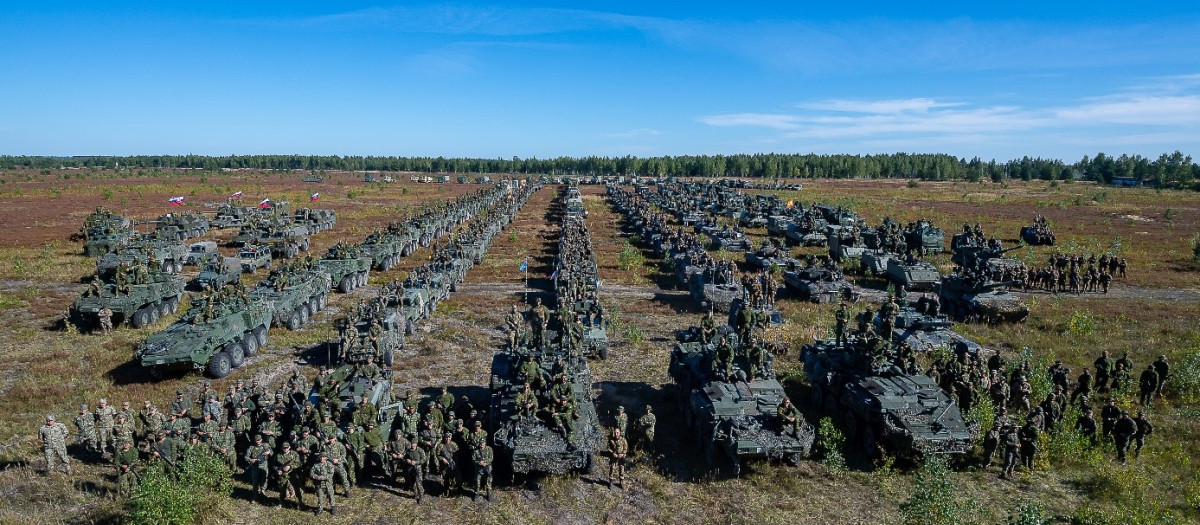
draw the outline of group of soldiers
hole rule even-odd
[[[773,272],[764,269],[757,272],[747,272],[742,274],[741,280],[743,299],[751,308],[759,309],[774,306],[776,296],[779,286]]]
[[[249,307],[249,298],[246,287],[239,280],[215,290],[208,286],[199,294],[192,297],[191,308],[188,314],[188,320],[193,324],[199,324],[244,310]]]
[[[1054,293],[1084,293],[1088,292],[1107,293],[1112,280],[1117,277],[1126,278],[1127,266],[1126,258],[1105,254],[1098,258],[1093,254],[1086,257],[1065,255],[1052,255],[1046,265],[1039,269],[1029,268],[1024,278],[1024,287]]]
[[[625,411],[624,406],[618,406],[613,418],[613,426],[607,441],[607,448],[610,460],[608,487],[618,486],[622,489],[626,488],[624,482],[628,456],[633,449],[650,450],[654,444],[657,421],[651,405],[646,405],[644,414],[635,420],[634,424],[639,433],[639,439],[632,448],[627,439],[631,436],[628,432],[629,416]]]

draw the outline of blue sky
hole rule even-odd
[[[1153,155],[1177,149],[1200,158],[1200,4],[1010,2],[981,9],[954,3],[792,3],[765,6],[727,2],[571,4],[397,4],[273,2],[133,3],[33,2],[0,4],[0,154],[69,155],[108,154],[310,154],[501,157],[747,153],[848,153],[935,152],[1003,160],[1025,155],[1074,159],[1097,152]]]

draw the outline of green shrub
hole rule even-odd
[[[1041,506],[1034,504],[1024,504],[1017,507],[1009,517],[1006,525],[1050,525],[1051,519],[1046,516]]]
[[[629,241],[626,240],[618,257],[618,267],[624,271],[629,271],[642,268],[644,264],[644,257],[639,250],[632,245]]]
[[[1074,311],[1068,323],[1068,332],[1072,335],[1076,337],[1091,335],[1095,329],[1095,319],[1091,313],[1084,311]]]
[[[950,478],[950,468],[946,458],[940,455],[928,455],[917,473],[913,484],[915,490],[910,498],[900,506],[904,525],[959,525],[973,522],[972,518],[976,513],[970,504],[957,497],[957,490]]]
[[[844,454],[845,440],[844,434],[837,428],[829,417],[825,417],[820,420],[817,434],[816,449],[817,454],[821,459],[821,463],[831,470],[837,472],[844,471],[846,467]]]
[[[918,188],[919,186],[919,182],[915,179],[911,179],[907,182],[906,186],[909,188]]]
[[[1200,402],[1200,336],[1193,339],[1186,356],[1181,362],[1174,366],[1169,375],[1165,388],[1168,395],[1175,396],[1185,403],[1192,404]]]
[[[206,513],[214,509],[219,498],[227,497],[232,489],[230,469],[219,459],[205,448],[193,448],[186,451],[183,458],[179,460],[177,472],[167,472],[161,463],[151,463],[142,475],[140,483],[129,501],[129,522],[135,525],[184,525],[194,523]]]

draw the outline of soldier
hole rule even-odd
[[[377,424],[373,421],[366,425],[365,431],[361,433],[363,441],[363,453],[360,457],[362,475],[364,479],[369,479],[379,470],[387,471],[386,453],[384,439],[376,429]]]
[[[237,457],[236,438],[234,433],[227,423],[221,423],[215,433],[210,436],[208,443],[213,453],[225,463],[231,470],[236,467]]]
[[[77,442],[83,446],[87,452],[94,452],[98,451],[97,438],[94,418],[86,403],[80,406],[80,413],[75,417],[73,422],[77,429]]]
[[[428,462],[428,456],[416,441],[411,442],[403,460],[403,464],[416,501],[418,504],[422,502],[424,491],[424,483],[425,467]]]
[[[1143,447],[1144,447],[1146,438],[1153,432],[1153,426],[1146,418],[1143,412],[1139,411],[1134,421],[1137,429],[1133,437],[1135,442],[1136,447],[1134,453],[1134,457],[1138,458]]]
[[[986,469],[990,466],[1001,439],[1000,430],[1001,422],[998,417],[995,423],[985,434],[983,441],[982,468]]]
[[[103,334],[108,334],[113,328],[112,320],[113,312],[106,304],[98,313],[99,327]]]
[[[300,473],[303,463],[298,453],[292,449],[290,441],[283,441],[282,450],[276,457],[276,483],[279,489],[279,499],[278,508],[294,494],[297,500],[297,509],[301,509],[303,505],[303,481],[297,477]]]
[[[310,477],[316,488],[318,503],[318,507],[315,511],[315,515],[320,515],[324,508],[327,499],[329,506],[331,515],[335,517],[336,513],[334,498],[334,486],[333,482],[334,472],[332,465],[327,462],[328,458],[326,454],[321,454],[317,461],[310,470]]]
[[[1164,395],[1163,388],[1168,377],[1170,367],[1169,366],[1166,355],[1160,355],[1157,360],[1152,363],[1153,368],[1157,374],[1158,383],[1154,393],[1160,397]]]
[[[538,410],[538,403],[537,396],[532,391],[529,383],[525,381],[522,391],[516,395],[515,400],[518,418],[535,418]]]
[[[127,441],[132,442],[134,439],[134,424],[126,418],[125,412],[119,412],[116,417],[116,421],[113,426],[114,444],[114,448],[118,442]]]
[[[442,406],[443,410],[449,411],[452,407],[455,401],[453,395],[448,392],[448,388],[442,385],[440,394],[437,399],[438,403]]]
[[[781,424],[784,428],[790,427],[793,434],[798,435],[801,424],[800,414],[797,408],[791,403],[790,398],[785,397],[777,409],[777,416],[780,418]]]
[[[508,347],[511,351],[515,351],[519,338],[520,327],[524,324],[524,320],[517,308],[517,304],[513,304],[510,312],[505,319],[508,341]]]
[[[482,428],[482,421],[476,420],[473,425],[473,431],[471,431],[468,437],[468,442],[473,446],[479,443],[486,443],[488,439],[488,432]]]
[[[1020,444],[1020,449],[1021,461],[1027,470],[1032,471],[1035,457],[1038,451],[1038,437],[1039,429],[1034,420],[1030,419],[1026,423],[1018,432]]]
[[[489,502],[493,500],[492,491],[492,474],[493,452],[490,446],[485,442],[482,441],[477,443],[472,454],[472,461],[474,468],[474,497],[475,501],[480,501],[481,497],[481,491],[486,491],[486,496]]]
[[[1095,420],[1093,411],[1089,408],[1082,413],[1078,418],[1075,425],[1075,430],[1082,436],[1088,439],[1092,445],[1098,444],[1097,424]]]
[[[616,426],[615,428],[619,429],[623,435],[627,432],[628,417],[623,406],[618,406],[617,411],[614,417]]]
[[[645,405],[646,413],[635,422],[641,434],[641,439],[640,446],[645,450],[650,450],[654,447],[654,442],[656,426],[656,417],[652,410],[651,405]]]
[[[614,428],[608,442],[608,447],[610,455],[609,484],[609,489],[615,485],[614,481],[618,482],[621,489],[624,489],[625,464],[628,448],[627,441],[623,436],[620,428]]]
[[[97,437],[97,444],[104,458],[111,457],[108,449],[111,444],[115,450],[115,444],[113,430],[116,411],[113,407],[109,406],[105,398],[101,398],[98,407],[95,412]]]
[[[132,448],[132,443],[128,441],[122,441],[119,448],[114,455],[114,465],[118,468],[117,481],[119,494],[128,497],[138,487],[138,478],[135,467],[139,460],[137,450]]]
[[[712,342],[717,335],[715,323],[713,317],[713,312],[711,308],[704,317],[701,322],[701,344],[708,344]]]
[[[434,448],[433,452],[435,459],[434,464],[436,469],[441,473],[443,489],[443,495],[451,498],[458,485],[458,470],[457,461],[459,453],[459,446],[452,440],[453,434],[445,431],[441,440]]]
[[[1158,374],[1155,370],[1153,364],[1147,366],[1146,370],[1141,375],[1139,381],[1139,400],[1142,405],[1150,404],[1159,386],[1159,378]]]
[[[176,394],[176,398],[171,404],[170,409],[170,413],[174,414],[180,418],[185,418],[189,417],[189,411],[193,408],[191,400],[186,398],[184,390],[177,390]]]
[[[1138,426],[1136,421],[1130,417],[1128,411],[1122,411],[1120,417],[1114,424],[1112,433],[1117,451],[1118,459],[1120,462],[1124,463],[1133,438],[1137,434]]]
[[[1078,379],[1076,388],[1072,392],[1069,402],[1074,403],[1079,395],[1083,395],[1085,398],[1091,395],[1092,377],[1088,368],[1084,368]]]
[[[64,424],[56,422],[55,416],[47,415],[45,426],[39,427],[39,438],[42,442],[44,455],[46,460],[46,469],[47,475],[55,471],[56,463],[61,463],[65,471],[68,475],[72,473],[68,456],[66,450],[66,438],[68,434],[68,429]]]
[[[846,327],[848,315],[846,304],[841,301],[839,308],[835,314],[836,323],[835,327],[836,345],[840,347],[844,346],[846,343]]]
[[[1012,423],[1006,423],[1001,431],[1001,442],[1004,446],[1004,463],[1002,471],[1000,475],[1000,479],[1010,479],[1014,472],[1020,457],[1020,451],[1021,441],[1018,435],[1017,428]]]
[[[250,475],[252,488],[253,492],[256,497],[265,497],[265,489],[268,479],[268,463],[273,450],[269,445],[265,443],[262,435],[256,435],[254,439],[254,444],[248,448],[245,454],[244,459],[247,465],[246,469]]]
[[[539,348],[543,347],[545,342],[545,332],[549,317],[549,313],[547,309],[542,303],[541,298],[535,299],[535,305],[532,310],[532,314],[535,345]]]

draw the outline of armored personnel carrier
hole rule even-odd
[[[134,359],[156,377],[166,370],[206,370],[212,377],[219,378],[227,376],[233,368],[239,367],[268,342],[268,330],[273,318],[273,308],[265,301],[244,301],[236,293],[214,294],[211,299],[194,296],[192,306],[182,318],[164,330],[152,335],[135,350]]]
[[[741,284],[734,282],[730,282],[718,284],[707,282],[703,270],[689,275],[689,291],[692,297],[700,306],[701,310],[706,310],[710,308],[723,313],[729,313],[733,300],[743,297],[743,290]]]
[[[112,212],[102,207],[98,207],[96,211],[85,218],[84,225],[76,238],[82,237],[84,241],[84,253],[88,256],[100,256],[111,252],[126,245],[136,232],[131,221]]]
[[[1033,246],[1045,245],[1048,246],[1053,246],[1056,241],[1054,233],[1048,227],[1044,225],[1025,226],[1020,229],[1020,237],[1024,243]]]
[[[901,307],[894,317],[893,321],[892,340],[894,344],[908,347],[916,351],[928,353],[941,349],[951,350],[957,353],[979,354],[987,351],[982,346],[953,330],[950,317],[936,312],[937,299],[924,299],[914,305]],[[881,318],[877,313],[872,321],[878,333]],[[928,308],[932,306],[936,308],[932,313]]]
[[[922,251],[927,254],[936,254],[942,251],[945,240],[945,234],[943,230],[935,226],[928,221],[920,220],[907,229],[905,233],[905,239],[907,247],[914,250]]]
[[[327,294],[331,288],[330,276],[324,272],[285,265],[272,271],[269,277],[248,292],[251,302],[264,302],[271,305],[275,325],[285,326],[291,330],[297,330],[309,321],[310,317],[326,306]]]
[[[935,265],[926,261],[910,257],[892,257],[887,259],[887,268],[885,274],[888,280],[899,286],[906,286],[909,290],[924,291],[934,291],[941,278],[941,273]]]
[[[343,243],[339,243],[330,248],[322,258],[314,262],[314,268],[329,275],[337,290],[344,294],[367,284],[368,276],[371,265],[371,260],[363,256],[357,246],[350,245]]]
[[[202,290],[206,288],[218,289],[230,283],[237,282],[244,271],[243,260],[234,258],[217,258],[206,261],[199,273],[190,283],[195,290]]]
[[[954,319],[969,322],[985,322],[989,324],[1004,322],[1021,322],[1027,318],[1029,311],[1028,306],[1018,297],[1006,288],[1019,283],[1015,281],[993,281],[985,274],[976,271],[969,275],[957,272],[944,277],[937,290],[941,304],[941,309]]]
[[[814,428],[798,412],[796,428],[792,428],[779,417],[778,409],[787,397],[773,370],[773,356],[764,349],[734,351],[728,373],[722,368],[716,343],[704,344],[687,336],[698,332],[694,329],[676,336],[681,341],[672,348],[669,372],[676,385],[679,408],[701,451],[710,465],[714,465],[718,454],[726,455],[734,465],[735,476],[740,474],[742,461],[757,458],[786,461],[794,465],[810,453],[815,436]],[[718,333],[735,349],[741,344],[729,326],[723,326]],[[762,366],[752,371],[748,355],[763,352]]]
[[[602,448],[604,437],[592,397],[592,379],[586,358],[579,355],[561,356],[561,361],[549,352],[520,348],[513,352],[498,353],[493,357],[489,387],[491,399],[488,414],[489,439],[496,452],[498,462],[508,464],[514,473],[540,473],[561,474],[573,471],[587,473],[593,469],[595,454]],[[519,416],[516,400],[526,381],[532,381],[522,370],[526,361],[535,363],[539,375],[555,378],[556,368],[562,367],[562,380],[537,395],[541,411],[535,415]],[[553,419],[546,417],[551,407],[562,410],[566,428],[559,430]]]
[[[792,257],[786,247],[777,245],[776,243],[769,241],[764,241],[758,248],[752,251],[747,251],[744,256],[746,263],[755,268],[768,269],[776,267],[782,267],[786,268],[799,264],[799,261]]]
[[[357,315],[351,320],[343,320],[347,323],[354,322],[353,337],[344,337],[338,341],[338,356],[342,362],[353,363],[365,362],[368,356],[374,358],[375,363],[385,366],[392,366],[396,354],[403,350],[405,343],[405,320],[401,312],[394,309],[386,309],[376,314],[367,314]],[[372,333],[374,325],[378,325],[377,334]]]
[[[376,231],[367,236],[358,247],[363,255],[370,258],[375,269],[381,271],[386,271],[398,263],[401,257],[407,255],[405,249],[406,241],[395,234]]]
[[[802,347],[802,358],[812,397],[811,403],[840,426],[849,443],[858,443],[867,457],[878,457],[881,447],[897,457],[918,457],[925,454],[952,454],[965,453],[971,449],[979,427],[965,421],[954,400],[944,393],[932,379],[924,375],[906,373],[891,363],[875,364],[860,338],[853,337],[845,347],[837,347],[835,340],[821,340]]]
[[[336,214],[333,210],[323,209],[302,208],[295,211],[293,218],[293,223],[306,227],[310,233],[314,234],[331,229],[336,224]]]
[[[184,289],[184,280],[176,275],[159,272],[151,272],[144,283],[129,282],[123,290],[111,280],[89,287],[82,297],[74,302],[69,313],[70,320],[83,332],[93,331],[99,328],[99,312],[106,307],[112,311],[111,323],[114,327],[128,324],[136,328],[141,328],[155,323],[161,318],[177,311]]]
[[[160,238],[173,239],[181,241],[191,238],[203,236],[209,230],[210,226],[209,220],[200,215],[192,213],[168,213],[161,216],[156,220],[150,222],[156,224],[155,231]]]
[[[840,262],[846,259],[859,259],[869,250],[865,242],[863,230],[857,227],[846,227],[838,225],[827,225],[826,230],[830,257],[836,262]]]
[[[783,280],[786,287],[794,292],[800,299],[821,304],[835,302],[842,299],[856,301],[859,295],[853,285],[845,280],[843,272],[839,269],[813,265],[783,272]]]
[[[302,251],[308,251],[310,245],[308,228],[300,225],[293,225],[272,231],[266,236],[261,238],[260,243],[270,247],[273,255],[279,258],[292,258]]]
[[[153,234],[140,236],[130,241],[128,245],[100,257],[97,261],[97,272],[103,276],[109,276],[123,263],[129,268],[141,263],[149,264],[152,256],[160,265],[164,272],[171,273],[181,273],[188,254],[188,248],[182,243],[173,239],[156,238]]]

